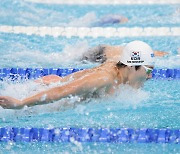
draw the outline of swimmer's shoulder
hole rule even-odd
[[[106,45],[105,48],[106,51],[110,50],[113,51],[119,51],[123,50],[124,46],[118,45],[110,46],[112,45]]]
[[[123,46],[108,46],[105,51],[106,57],[108,62],[113,61],[114,61],[118,62],[120,57],[123,50]]]
[[[116,62],[112,61],[107,61],[109,62],[106,62],[97,67],[94,68],[94,71],[108,73],[105,75],[113,75],[114,73],[114,69],[116,65]]]

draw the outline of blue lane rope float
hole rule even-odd
[[[0,128],[0,141],[3,142],[7,142],[11,141],[16,142],[50,142],[71,142],[75,141],[82,142],[104,142],[125,143],[171,143],[180,144],[180,129],[164,129],[166,128],[161,129],[141,128],[140,129],[124,128],[24,128],[6,127],[2,127],[4,128]]]
[[[72,68],[64,68],[66,69],[58,68],[33,68],[35,69],[29,68],[3,68],[1,69],[0,70],[0,80],[3,80],[4,78],[12,80],[16,80],[31,79],[36,79],[40,77],[52,74],[54,74],[62,77],[78,71],[82,70],[84,69]],[[176,68],[178,69],[154,69],[152,73],[152,77],[155,79],[180,79],[180,68]]]

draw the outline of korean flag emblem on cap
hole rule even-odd
[[[138,51],[132,51],[131,58],[131,60],[140,60],[140,52]]]

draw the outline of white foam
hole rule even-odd
[[[34,94],[44,89],[46,89],[49,87],[41,85],[36,83],[32,81],[28,81],[23,83],[12,83],[6,82],[4,81],[2,86],[3,86],[0,90],[0,95],[6,96],[10,96],[18,99],[22,99]]]
[[[172,55],[174,56],[170,56],[165,58],[156,58],[155,62],[155,66],[159,68],[179,68],[180,66],[180,59],[179,55]]]
[[[114,97],[110,97],[104,101],[109,102],[111,102],[110,105],[112,106],[109,108],[107,107],[108,110],[111,110],[113,108],[117,108],[115,107],[122,108],[130,108],[128,107],[136,109],[139,106],[143,105],[143,102],[146,102],[149,98],[149,93],[140,88],[139,89],[135,89],[131,87],[128,85],[121,85],[120,84],[119,89],[117,89],[114,95],[112,96]],[[112,105],[112,102],[113,102],[114,105]]]
[[[41,97],[40,101],[42,101],[42,102],[46,100],[47,96],[47,94],[45,94]]]
[[[97,21],[97,18],[95,13],[94,12],[90,12],[88,13],[83,16],[79,18],[73,18],[73,20],[68,23],[67,26],[84,27],[82,26],[86,27],[89,27],[90,26]]]
[[[87,51],[89,47],[87,41],[79,41],[74,44],[66,44],[64,49],[62,50],[64,51],[57,51],[49,53],[47,52],[42,52],[37,50],[35,51],[31,51],[26,49],[22,47],[22,51],[14,51],[12,55],[12,52],[7,52],[3,54],[1,54],[1,62],[0,67],[16,67],[27,68],[31,67],[34,68],[49,67],[50,66],[55,68],[64,67],[62,68],[71,66],[69,65],[73,65],[72,68],[76,67],[75,64],[76,63],[80,63],[79,59],[85,51]],[[8,59],[8,63],[7,61]]]
[[[88,44],[88,42],[86,41],[79,41],[75,44],[71,45],[70,44],[65,46],[65,47],[61,54],[62,55],[62,59],[60,60],[65,61],[66,61],[70,62],[75,60],[79,60],[79,59],[83,54],[83,53],[87,51],[89,47]]]

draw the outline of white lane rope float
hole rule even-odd
[[[96,4],[105,5],[115,5],[120,4],[118,5],[124,4],[128,5],[137,4],[141,4],[139,5],[146,4],[179,4],[180,2],[179,0],[157,0],[159,1],[155,0],[135,0],[137,1],[131,0],[125,0],[127,1],[121,0],[87,0],[89,1],[83,0],[24,0],[27,1],[35,3],[40,3],[57,4],[67,4],[74,5],[72,4],[88,5],[98,5]]]
[[[128,27],[113,28],[109,27],[105,28],[97,27],[90,28],[84,27],[45,27],[25,26],[0,26],[0,32],[5,33],[25,34],[28,35],[38,35],[43,36],[47,35],[55,37],[64,36],[68,38],[72,38],[70,37],[75,36],[82,38],[87,37],[91,37],[95,38],[100,37],[107,37],[105,38],[114,37],[128,37],[147,36],[180,36],[180,27],[156,27],[158,28],[150,27],[146,27],[144,28],[140,27],[126,28]]]

